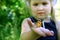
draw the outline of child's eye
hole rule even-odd
[[[43,5],[47,5],[49,3],[44,3],[46,2],[42,3]]]
[[[32,5],[37,6],[38,6],[38,3],[36,3]]]

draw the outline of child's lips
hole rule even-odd
[[[44,14],[44,12],[40,12],[37,14]]]

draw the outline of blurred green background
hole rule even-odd
[[[19,40],[20,38],[21,26],[21,22],[22,22],[24,18],[26,18],[30,16],[29,12],[30,14],[30,12],[24,1],[25,0],[0,0],[0,40]],[[56,11],[57,15],[56,13],[56,17],[59,21],[60,15],[59,13],[60,13],[59,10],[60,12],[60,8],[56,7],[55,6]],[[59,4],[59,2],[55,5],[58,5],[60,7],[58,4]]]
[[[0,40],[19,40],[20,38],[21,24],[21,23],[23,20],[25,18],[30,16],[29,13],[29,11],[27,10],[29,10],[25,4],[24,0],[23,1],[21,0],[0,0]]]

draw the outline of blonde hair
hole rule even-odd
[[[55,23],[56,18],[55,20],[55,11],[53,7],[51,7],[51,18]]]

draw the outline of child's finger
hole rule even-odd
[[[54,34],[54,32],[52,31],[50,31],[52,37]]]
[[[34,23],[29,19],[27,21],[30,27],[36,27]]]
[[[30,27],[34,26],[32,24],[32,22],[29,18],[27,21]]]
[[[54,32],[44,28],[41,28],[41,32],[42,31],[48,36],[53,36],[54,34]]]

